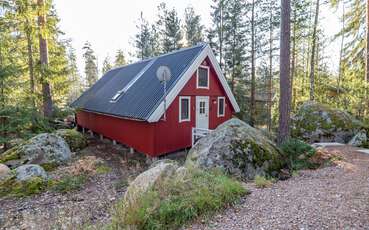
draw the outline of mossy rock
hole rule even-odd
[[[77,151],[82,149],[86,147],[87,145],[87,139],[79,132],[74,129],[60,129],[54,132],[56,134],[60,136],[67,142],[69,146],[72,151]]]
[[[320,142],[332,142],[347,143],[357,132],[365,127],[365,125],[347,112],[324,105],[316,102],[308,101],[301,105],[297,113],[292,117],[292,137],[301,139],[309,143]]]
[[[59,165],[65,163],[71,159],[71,153],[70,149],[68,145],[64,139],[58,135],[46,133],[40,134],[26,141],[21,144],[10,149],[0,155],[0,163],[8,164],[6,163],[15,160],[20,162],[20,164],[55,164]]]
[[[285,165],[281,152],[277,146],[259,130],[253,128],[241,120],[235,119],[231,119],[220,126],[205,137],[200,139],[196,145],[191,149],[186,160],[186,166],[204,169],[220,168],[232,175],[252,180],[257,175],[274,176],[278,176],[280,171]]]

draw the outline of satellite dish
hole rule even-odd
[[[171,78],[171,72],[168,66],[160,66],[157,70],[156,75],[159,81],[162,82],[166,82],[170,80]]]

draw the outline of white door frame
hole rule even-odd
[[[196,96],[196,128],[209,129],[209,96]],[[205,102],[205,113],[204,115],[200,115],[200,102]]]

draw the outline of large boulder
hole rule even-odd
[[[296,115],[292,119],[292,136],[303,140],[310,143],[319,142],[330,142],[347,143],[359,131],[364,128],[364,124],[346,112],[338,109],[331,108],[325,105],[316,102],[308,101],[301,105]]]
[[[11,171],[6,165],[2,164],[0,164],[0,181],[4,180],[10,177],[11,175]]]
[[[129,210],[137,207],[137,203],[140,201],[144,194],[149,191],[158,189],[164,182],[166,180],[174,177],[179,166],[174,162],[162,161],[164,162],[157,162],[148,170],[142,173],[132,182],[131,182],[123,199],[123,203],[125,207],[124,209],[128,211]]]
[[[350,140],[348,144],[353,146],[358,147],[368,148],[369,146],[369,137],[366,131],[367,130],[361,130]]]
[[[6,163],[16,160],[20,162],[20,164],[50,164],[59,165],[71,159],[71,153],[70,149],[68,145],[63,138],[57,135],[53,134],[43,133],[45,134],[40,134],[7,151],[0,156],[0,163],[8,164]]]
[[[54,132],[61,137],[67,142],[69,146],[72,151],[77,151],[82,149],[86,147],[87,145],[87,139],[81,133],[74,129],[60,129]]]
[[[253,128],[244,122],[238,119],[231,119],[221,125],[215,130],[205,137],[200,139],[190,151],[186,161],[186,166],[204,169],[219,168],[223,169],[229,174],[248,179],[253,179],[257,175],[265,175],[278,176],[281,169],[284,165],[281,152],[272,141],[262,134],[262,132]]]
[[[45,170],[40,166],[38,165],[30,164],[28,165],[24,165],[19,167],[15,169],[16,179],[19,181],[27,181],[37,177],[41,178],[45,180],[47,179],[47,174]]]

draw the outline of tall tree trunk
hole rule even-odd
[[[45,6],[44,1],[45,0],[38,0],[37,3],[38,3],[39,11],[38,19],[39,29],[39,45],[40,51],[41,73],[42,92],[43,100],[43,112],[45,117],[51,118],[52,117],[53,107],[52,109],[53,105],[51,94],[50,85],[46,76],[49,62],[48,55],[48,46],[44,31],[46,26]]]
[[[365,62],[366,60],[366,66],[365,71],[366,79],[369,83],[369,0],[367,0],[366,3],[366,57]]]
[[[283,143],[290,135],[289,127],[290,119],[291,93],[289,88],[291,87],[290,80],[290,26],[290,10],[291,12],[290,0],[281,0],[281,25],[280,48],[280,91],[279,114],[279,119],[278,142],[279,144]]]
[[[290,78],[291,86],[290,88],[291,92],[290,91],[292,102],[292,107],[293,109],[295,105],[294,101],[295,97],[293,97],[292,90],[294,89],[293,87],[296,64],[296,29],[297,11],[296,3],[294,0],[293,21],[293,25],[292,50],[292,57],[291,70],[291,74]]]
[[[312,48],[311,52],[310,69],[310,100],[313,101],[315,100],[315,59],[316,45],[317,29],[319,16],[319,12],[320,0],[317,0],[316,3],[315,17],[314,22],[312,40]]]
[[[256,85],[255,66],[255,0],[253,0],[252,3],[252,8],[251,27],[251,89],[250,108],[250,125],[253,126],[255,125],[255,112],[256,108],[255,97]]]
[[[269,32],[269,57],[269,70],[268,89],[268,123],[267,121],[268,130],[271,131],[272,127],[272,92],[273,84],[272,86],[273,74],[273,7],[272,9],[273,2],[271,1],[270,17]]]
[[[339,62],[339,72],[337,82],[337,95],[341,94],[340,93],[341,80],[343,75],[343,65],[344,41],[344,33],[342,33],[341,37]],[[342,3],[342,26],[341,31],[343,31],[345,26],[345,4],[343,0]],[[340,97],[337,97],[337,103],[339,106],[340,102]]]
[[[366,3],[366,61],[365,73],[367,82],[369,85],[369,0],[367,0]],[[365,95],[364,99],[366,102],[366,106],[364,101],[364,111],[365,115],[368,115],[369,113],[369,89],[366,89],[365,91]]]
[[[29,24],[28,19],[26,23],[27,23],[26,36],[27,40],[28,58],[29,77],[30,79],[30,93],[31,101],[33,109],[35,109],[36,105],[35,100],[35,87],[34,68],[33,53],[32,42],[31,31],[28,24]]]

